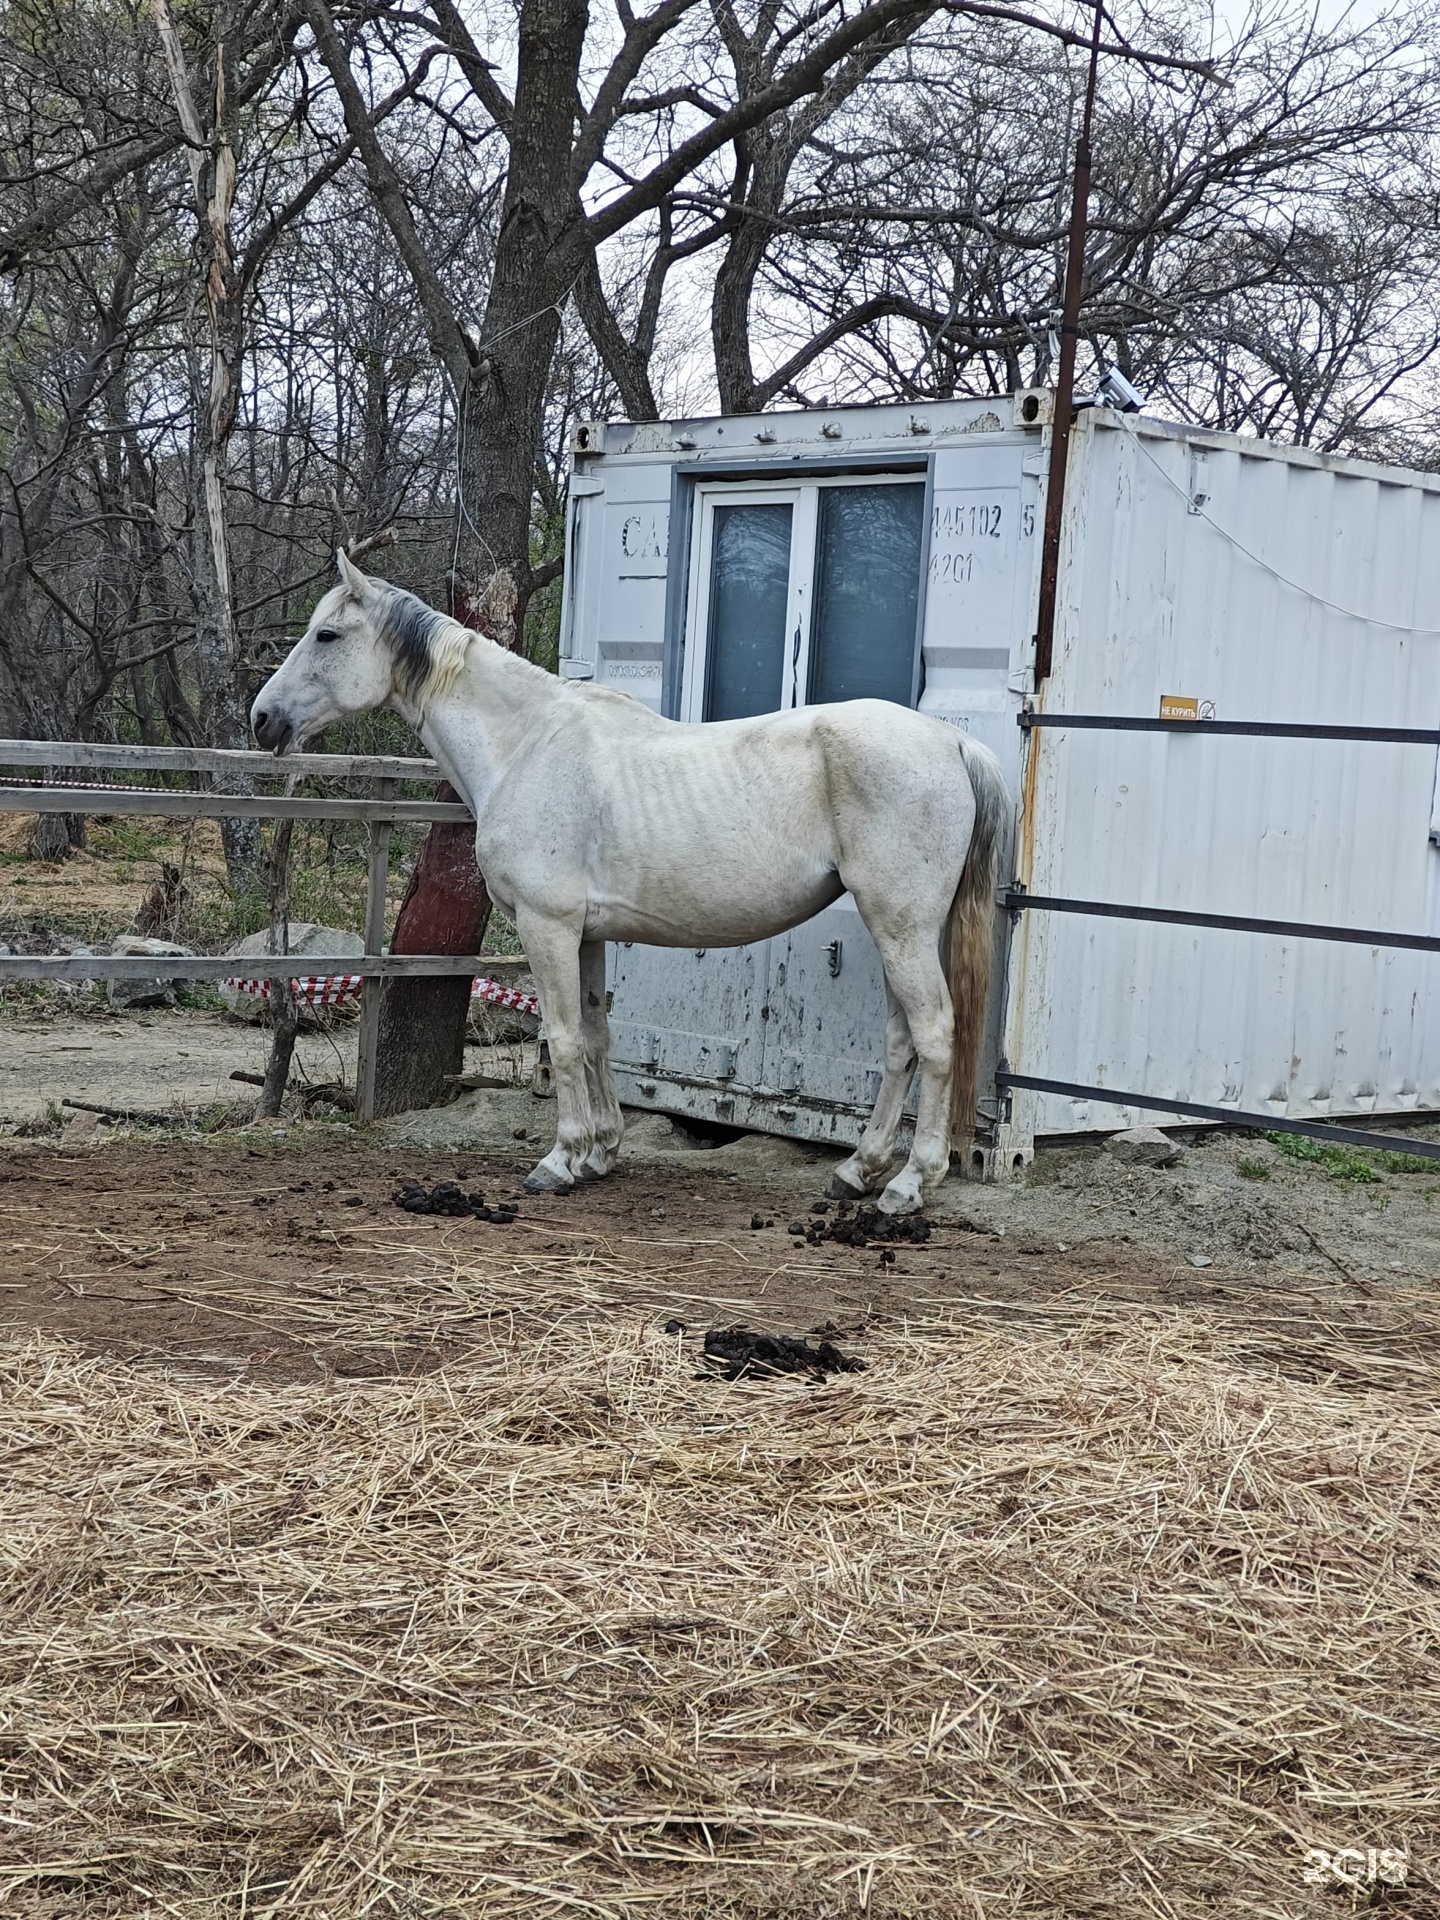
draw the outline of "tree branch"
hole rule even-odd
[[[942,11],[1011,22],[1039,31],[1065,44],[1090,49],[1090,32],[1078,32],[1017,9],[980,0],[938,0]],[[1123,41],[1101,41],[1100,52],[1105,55],[1146,65],[1191,73],[1228,89],[1233,87],[1233,82],[1218,72],[1213,62],[1199,61],[1138,49]]]
[[[475,354],[447,291],[416,228],[403,185],[376,134],[369,110],[352,72],[347,53],[324,0],[301,0],[303,11],[315,37],[316,47],[336,87],[349,135],[362,159],[376,203],[393,237],[415,287],[431,350],[449,373],[456,391],[462,393],[475,368]]]
[[[472,90],[494,122],[503,131],[509,127],[514,105],[495,78],[495,66],[481,54],[453,0],[431,0],[432,7],[446,43],[445,50],[455,58]]]

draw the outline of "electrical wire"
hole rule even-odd
[[[1389,631],[1427,637],[1440,637],[1440,627],[1428,627],[1390,621],[1343,606],[1288,576],[1251,549],[1195,502],[1191,493],[1174,477],[1145,444],[1128,415],[1118,412],[1116,417],[1130,436],[1134,444],[1166,482],[1186,501],[1187,507],[1201,518],[1228,544],[1276,581],[1321,607],[1353,620]]]

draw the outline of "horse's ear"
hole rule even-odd
[[[355,598],[363,601],[368,595],[372,586],[370,579],[350,558],[344,548],[339,548],[336,555],[338,569],[342,582]]]

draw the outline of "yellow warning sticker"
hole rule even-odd
[[[1200,702],[1196,698],[1172,695],[1162,695],[1159,708],[1159,716],[1162,720],[1195,721],[1200,720]]]

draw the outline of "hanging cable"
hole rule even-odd
[[[1392,621],[1356,611],[1329,599],[1285,574],[1250,548],[1197,504],[1190,493],[1166,468],[1146,445],[1130,416],[1117,413],[1116,418],[1133,440],[1139,450],[1170,487],[1186,501],[1187,507],[1207,523],[1224,541],[1270,577],[1319,606],[1353,620],[1389,631],[1429,637],[1440,636],[1440,627],[1428,627]]]

